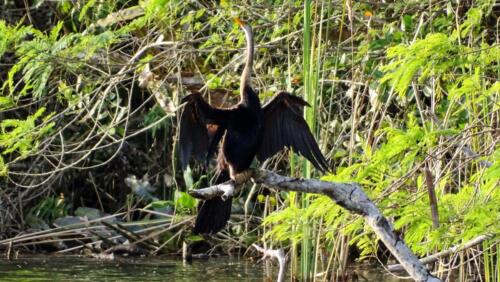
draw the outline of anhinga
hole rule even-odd
[[[243,179],[247,179],[248,170],[254,158],[263,161],[287,147],[306,158],[319,170],[323,172],[328,171],[328,164],[321,152],[307,124],[303,118],[303,108],[309,104],[305,100],[285,92],[280,92],[272,100],[262,107],[258,96],[251,86],[251,76],[253,61],[254,45],[252,27],[237,19],[236,21],[245,33],[247,45],[245,66],[241,76],[240,87],[240,102],[232,108],[216,108],[209,105],[199,93],[191,94],[185,97],[182,101],[185,105],[180,118],[180,133],[179,137],[180,151],[180,161],[184,170],[187,166],[191,156],[200,161],[208,162],[222,139],[218,155],[218,166],[219,176],[216,183],[221,183],[230,179],[238,183]],[[224,201],[218,197],[201,202],[198,208],[198,214],[193,232],[197,234],[216,233],[224,227],[229,218],[231,210],[231,199]]]

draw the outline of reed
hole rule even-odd
[[[311,9],[313,4],[311,0],[305,0],[304,5],[303,59],[303,71],[304,93],[304,100],[312,106],[305,109],[304,115],[307,122],[313,133],[315,126],[316,92],[314,87],[316,80],[314,70],[314,54],[313,35],[315,30],[313,26]],[[300,261],[301,265],[301,276],[303,280],[310,280],[313,276],[313,264],[312,255],[313,251],[312,247],[314,242],[313,231],[309,223],[310,218],[303,218],[302,233],[302,240]],[[308,179],[311,175],[311,164],[304,159],[303,158],[301,164],[302,170],[302,176]],[[301,206],[302,210],[308,208],[309,204],[309,199],[308,195],[302,195]]]

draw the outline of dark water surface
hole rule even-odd
[[[0,259],[0,281],[138,281],[218,281],[222,282],[231,281],[267,281],[265,274],[265,268],[263,263],[257,264],[245,259],[235,258],[213,258],[209,260],[196,260],[191,264],[185,264],[180,259],[169,257],[139,258],[115,258],[115,260],[103,260],[73,256],[47,256],[34,256],[24,257],[9,261],[4,259]],[[352,270],[358,278],[354,281],[400,281],[385,273],[379,268],[357,268]],[[277,274],[278,268],[273,266],[273,280]]]

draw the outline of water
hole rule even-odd
[[[263,281],[264,277],[262,264],[256,265],[244,259],[219,258],[207,260],[196,260],[191,264],[185,264],[179,259],[168,257],[138,258],[115,258],[115,260],[102,260],[72,256],[33,256],[10,261],[0,259],[0,281],[149,281],[237,281],[241,280],[250,281]]]
[[[44,256],[29,256],[10,261],[0,258],[0,281],[133,281],[137,282],[142,281],[150,282],[155,281],[218,281],[222,282],[233,281],[269,281],[265,275],[265,268],[263,263],[257,264],[245,259],[222,257],[224,258],[212,258],[208,260],[196,260],[191,264],[185,264],[179,259],[170,257],[136,258],[115,258],[115,260],[102,260],[73,256],[57,256],[48,255]],[[357,273],[360,281],[399,281],[377,268],[357,268],[352,271]],[[273,274],[277,276],[278,268],[272,267]]]

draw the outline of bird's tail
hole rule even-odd
[[[216,197],[211,199],[205,200],[200,202],[198,206],[198,214],[196,219],[195,226],[193,232],[195,234],[214,234],[224,228],[226,224],[230,217],[231,211],[232,201],[232,197],[230,197],[225,201],[220,197]],[[225,170],[221,171],[216,181],[216,184],[219,184],[229,180],[229,173]]]

